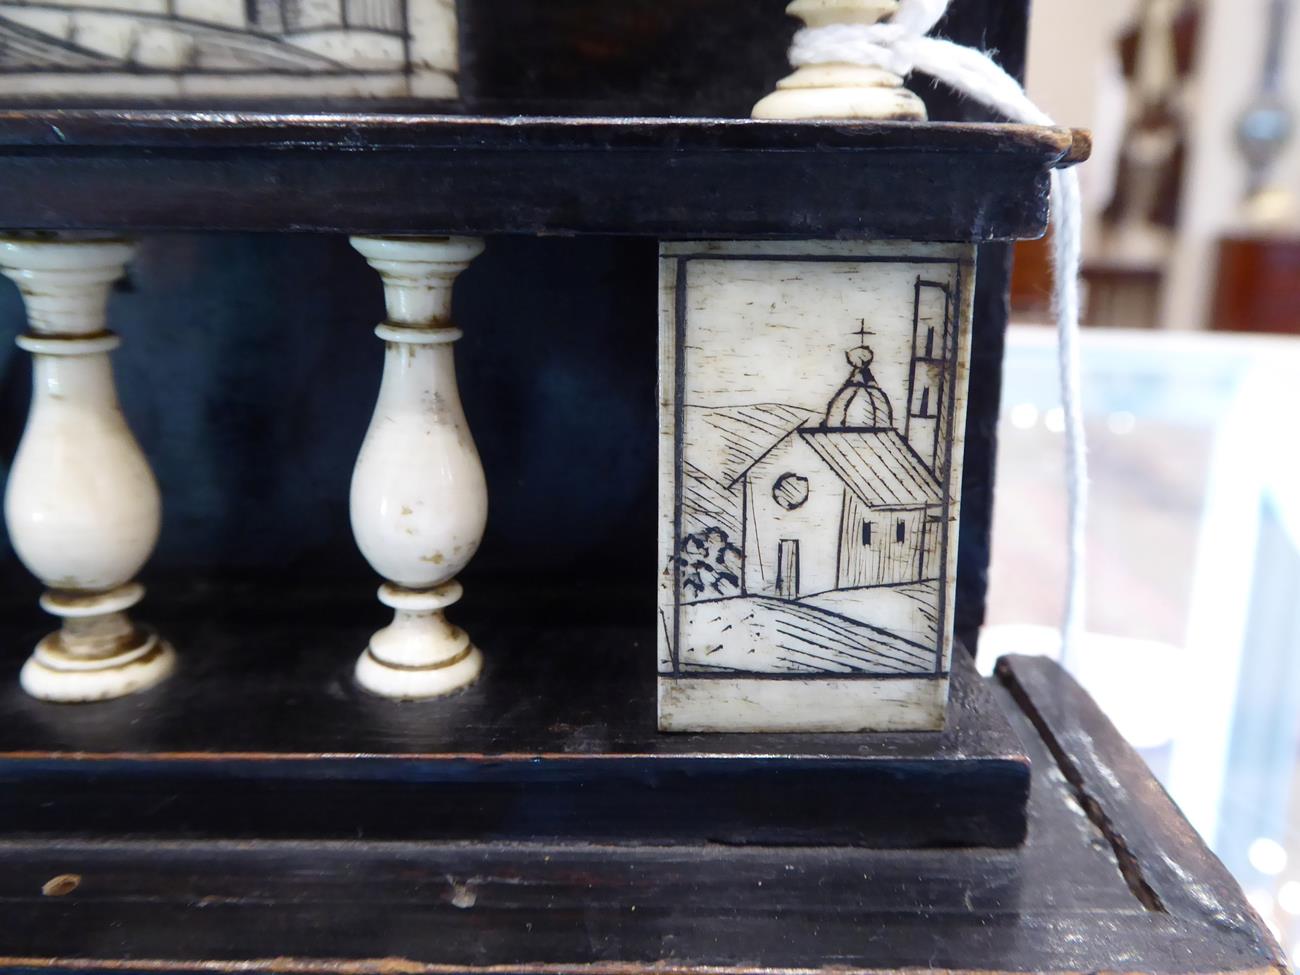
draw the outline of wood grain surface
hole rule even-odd
[[[1039,236],[1046,226],[1048,171],[1077,160],[1087,139],[1067,129],[964,123],[790,123],[742,119],[485,117],[357,114],[285,115],[242,112],[11,109],[0,112],[0,226],[32,229],[219,230],[646,235],[664,237],[796,237],[986,241]]]
[[[1002,665],[996,697],[1023,739],[1034,766],[1028,840],[1020,850],[880,850],[819,846],[642,845],[215,841],[162,843],[65,838],[57,843],[11,840],[0,843],[0,891],[8,919],[0,933],[0,964],[8,971],[174,971],[587,973],[613,975],[643,972],[876,972],[880,971],[1238,973],[1286,972],[1282,955],[1220,864],[1209,854],[1140,762],[1083,692],[1049,661],[1011,659]],[[1134,895],[1134,873],[1156,894],[1156,901]]]
[[[171,602],[162,588],[150,598],[150,619],[180,650],[182,670],[166,684],[147,692],[81,709],[39,702],[20,692],[8,660],[0,682],[0,829],[7,834],[251,838],[365,838],[518,841],[545,837],[607,841],[761,843],[829,842],[881,846],[1016,845],[1024,836],[1028,769],[1023,747],[976,677],[967,653],[960,653],[948,726],[941,735],[663,735],[656,732],[652,609],[642,625],[580,625],[539,618],[524,596],[505,602],[487,620],[452,614],[470,628],[487,661],[483,679],[464,692],[440,701],[397,703],[365,694],[352,683],[352,662],[369,635],[367,591],[333,596],[334,609],[250,590],[212,589]],[[29,634],[6,626],[6,645],[25,646]]]

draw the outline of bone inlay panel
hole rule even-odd
[[[229,97],[272,99],[324,97],[369,98],[417,97],[448,99],[457,97],[457,21],[454,0],[0,0],[0,94],[31,96],[180,98]]]
[[[941,728],[947,693],[974,248],[966,244],[752,243],[664,244],[661,254],[660,724],[666,730],[872,730]]]

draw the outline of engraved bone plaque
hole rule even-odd
[[[456,98],[458,51],[455,0],[0,0],[0,95],[73,98],[245,98],[257,100],[340,98]]]
[[[661,248],[659,723],[667,731],[840,731],[940,729],[944,724],[950,656],[974,247],[963,244],[796,242],[665,243]]]

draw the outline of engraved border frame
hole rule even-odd
[[[680,566],[674,557],[671,599],[659,598],[658,659],[671,662],[666,670],[657,665],[657,679],[675,682],[714,681],[839,682],[843,681],[946,680],[950,673],[952,642],[950,627],[955,569],[955,534],[960,512],[960,489],[952,480],[964,449],[965,389],[968,380],[973,287],[977,249],[969,243],[936,244],[875,241],[843,242],[662,242],[660,249],[660,474],[672,480],[672,517],[660,510],[659,558],[672,557],[681,534],[684,484],[678,473],[682,470],[688,323],[689,266],[691,261],[945,265],[952,268],[957,283],[953,303],[954,338],[945,369],[945,381],[955,394],[945,397],[949,437],[942,473],[944,520],[941,541],[934,669],[928,673],[869,674],[865,673],[684,672],[679,665],[681,602]],[[666,451],[665,417],[671,416],[671,452]],[[671,266],[672,298],[670,303],[663,289]],[[665,617],[666,604],[671,606],[671,620]],[[668,356],[671,360],[671,391],[669,385]],[[960,410],[956,391],[962,390]]]

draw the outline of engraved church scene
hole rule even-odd
[[[774,266],[735,261],[691,261],[679,345],[681,471],[675,553],[664,583],[675,590],[675,628],[666,634],[670,657],[660,664],[681,674],[929,674],[939,669],[947,544],[949,447],[955,366],[957,271],[955,263],[867,262],[775,265],[790,274],[776,276],[781,298],[763,311],[763,278]],[[860,275],[864,288],[818,288],[821,275]],[[856,293],[857,308],[833,307],[824,296]],[[720,364],[713,349],[746,362]],[[753,342],[752,356],[731,351]]]

